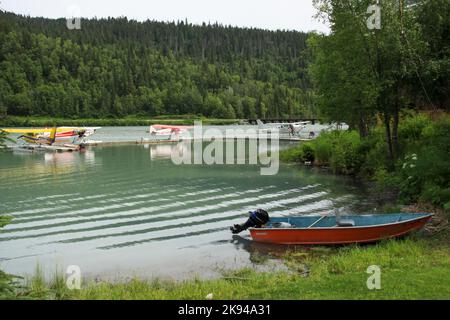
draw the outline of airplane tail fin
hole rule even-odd
[[[50,139],[50,144],[53,144],[55,142],[57,129],[55,126],[51,131],[50,134],[49,141]]]

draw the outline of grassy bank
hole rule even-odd
[[[80,290],[68,290],[64,274],[55,274],[53,278],[45,280],[42,270],[37,270],[33,277],[26,278],[21,285],[14,284],[14,279],[0,271],[0,299],[164,299],[206,299],[207,295],[212,294],[214,299],[399,299],[450,299],[450,288],[446,279],[450,279],[450,234],[448,221],[449,215],[442,210],[435,210],[431,208],[405,208],[405,211],[434,211],[436,215],[426,229],[403,239],[389,240],[377,244],[328,247],[321,246],[309,247],[291,247],[280,257],[279,250],[267,255],[281,259],[287,267],[287,271],[259,272],[252,268],[224,272],[221,278],[210,280],[191,279],[186,281],[173,281],[157,279],[146,280],[137,278],[125,281],[111,282],[84,280]],[[367,289],[368,266],[379,266],[381,273],[381,287],[378,291]],[[251,260],[258,264],[265,264],[267,251],[263,253],[252,252],[259,257]],[[2,225],[8,223],[11,219],[0,219]]]
[[[46,283],[40,274],[28,281],[28,289],[22,292],[20,298],[51,299],[205,299],[208,294],[213,293],[213,299],[450,299],[450,288],[444,279],[450,279],[450,256],[449,249],[442,238],[419,238],[414,237],[408,239],[387,241],[376,245],[364,246],[351,246],[336,248],[317,247],[309,249],[298,249],[287,252],[283,258],[290,270],[265,273],[259,273],[250,268],[224,274],[224,278],[205,281],[194,279],[182,282],[155,280],[148,281],[136,279],[120,283],[84,283],[81,290],[67,290],[64,277],[57,277],[50,283]],[[381,290],[369,290],[366,283],[369,276],[366,269],[373,264],[381,268]]]
[[[201,120],[204,125],[226,125],[239,123],[239,120],[235,119],[223,119],[205,118],[189,116],[184,117],[176,116],[170,116],[156,117],[151,119],[145,118],[128,117],[126,118],[115,118],[97,119],[93,118],[79,119],[57,118],[39,117],[27,117],[9,116],[3,119],[0,119],[0,127],[34,127],[59,126],[148,126],[154,124],[188,125],[193,125],[195,120]]]

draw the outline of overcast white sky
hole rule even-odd
[[[26,15],[56,18],[71,16],[69,7],[75,6],[79,8],[82,17],[114,17],[123,16],[141,21],[146,19],[163,21],[187,20],[192,23],[197,24],[204,22],[217,22],[227,25],[264,28],[273,30],[282,29],[305,31],[315,30],[325,32],[329,31],[327,27],[313,18],[314,10],[311,0],[157,0],[49,0],[0,0],[0,9]]]

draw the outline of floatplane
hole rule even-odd
[[[312,139],[316,137],[323,131],[327,131],[340,130],[345,131],[349,129],[349,126],[345,123],[338,123],[324,124],[316,123],[314,124],[310,121],[305,121],[290,123],[277,123],[267,124],[263,123],[259,118],[257,121],[258,129],[264,132],[268,132],[269,133],[276,130],[281,134],[288,134],[292,136],[306,137]]]
[[[36,128],[10,129],[6,128],[1,130],[9,133],[20,134],[17,139],[26,142],[16,147],[16,148],[22,150],[37,151],[41,150],[56,151],[77,151],[85,147],[87,141],[86,138],[94,134],[101,127],[54,127],[52,128]]]
[[[154,124],[156,125],[151,125],[148,131],[147,132],[151,134],[152,138],[159,140],[172,140],[176,141],[180,140],[180,136],[181,136],[188,131],[188,130],[193,128],[193,126],[182,126],[164,125]]]

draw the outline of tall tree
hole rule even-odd
[[[402,0],[390,0],[380,1],[381,27],[369,28],[367,10],[373,5],[372,1],[346,0],[314,0],[321,16],[331,23],[331,32],[330,36],[316,36],[310,40],[316,56],[310,70],[317,89],[319,106],[322,112],[333,120],[345,120],[359,128],[361,135],[365,135],[369,124],[377,113],[382,118],[385,128],[389,163],[393,166],[398,146],[398,126],[400,110],[411,105],[411,96],[415,87],[411,85],[415,81],[416,65],[410,55],[422,55],[425,47],[414,10],[406,10]]]

